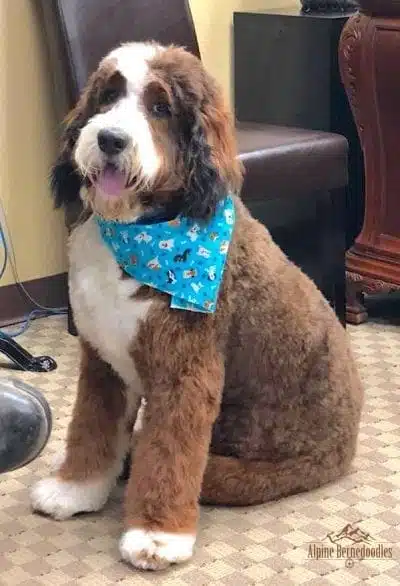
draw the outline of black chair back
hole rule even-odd
[[[124,42],[154,40],[162,44],[174,43],[184,46],[196,55],[200,56],[196,34],[189,6],[187,0],[39,0],[42,13],[45,31],[49,44],[52,69],[60,71],[66,77],[65,81],[58,79],[58,84],[63,84],[68,94],[70,105],[76,102],[91,72],[95,70],[99,62],[111,49]]]

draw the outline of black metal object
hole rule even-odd
[[[5,355],[18,367],[23,370],[35,372],[49,372],[57,368],[57,364],[55,360],[49,356],[34,356],[25,349],[12,338],[3,332],[0,332],[0,353]]]
[[[303,12],[347,12],[356,10],[359,6],[357,1],[352,0],[301,0],[301,4]]]
[[[36,459],[47,444],[52,428],[52,415],[50,407],[44,395],[37,389],[15,378],[0,379],[0,474],[21,468]]]

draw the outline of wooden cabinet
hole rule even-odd
[[[359,324],[367,319],[367,312],[363,303],[363,295],[400,289],[400,4],[399,0],[366,0],[361,3],[361,11],[349,19],[342,32],[339,51],[340,70],[356,123],[364,155],[365,173],[365,209],[363,226],[360,234],[347,254],[346,263],[347,297],[347,322]]]

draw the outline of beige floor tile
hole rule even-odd
[[[31,513],[29,505],[29,487],[52,468],[55,458],[60,455],[74,399],[78,365],[78,346],[76,338],[68,335],[63,317],[34,322],[21,340],[33,353],[50,353],[58,362],[59,368],[50,374],[17,373],[19,377],[38,386],[49,400],[54,416],[54,429],[47,447],[41,457],[25,468],[0,477],[0,586],[70,585],[97,586],[117,585],[226,586],[268,585],[275,586],[305,585],[310,586],[365,584],[373,586],[390,586],[400,582],[400,329],[392,324],[373,322],[357,327],[347,327],[366,390],[366,399],[359,441],[359,452],[350,475],[331,485],[307,494],[293,496],[280,502],[247,509],[222,509],[207,507],[202,510],[201,527],[196,554],[189,564],[158,574],[135,572],[119,560],[117,542],[121,529],[121,489],[101,514],[80,517],[66,523],[59,523]],[[369,546],[393,547],[391,559],[316,559],[309,555],[310,546],[332,546],[326,534],[340,531],[349,522],[371,536]],[[16,374],[4,369],[0,374]]]

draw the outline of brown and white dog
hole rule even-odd
[[[57,205],[72,203],[80,195],[87,211],[70,236],[70,294],[82,352],[78,390],[63,463],[53,475],[39,482],[32,490],[33,508],[62,520],[82,511],[96,511],[103,507],[115,483],[131,445],[132,429],[142,397],[146,401],[141,430],[135,442],[125,501],[125,532],[119,545],[122,558],[138,568],[159,569],[192,557],[200,502],[233,505],[260,503],[320,486],[347,473],[355,453],[363,393],[344,329],[315,285],[276,247],[265,227],[253,219],[237,195],[241,184],[241,168],[237,158],[232,122],[218,86],[196,58],[182,48],[133,43],[120,46],[103,59],[67,122],[62,149],[52,175]],[[102,241],[91,211],[110,219],[133,220],[150,209],[162,207],[171,218],[180,212],[199,221],[209,219],[219,201],[229,193],[233,194],[237,218],[215,314],[204,314],[170,309],[168,296],[142,285],[125,275]]]

